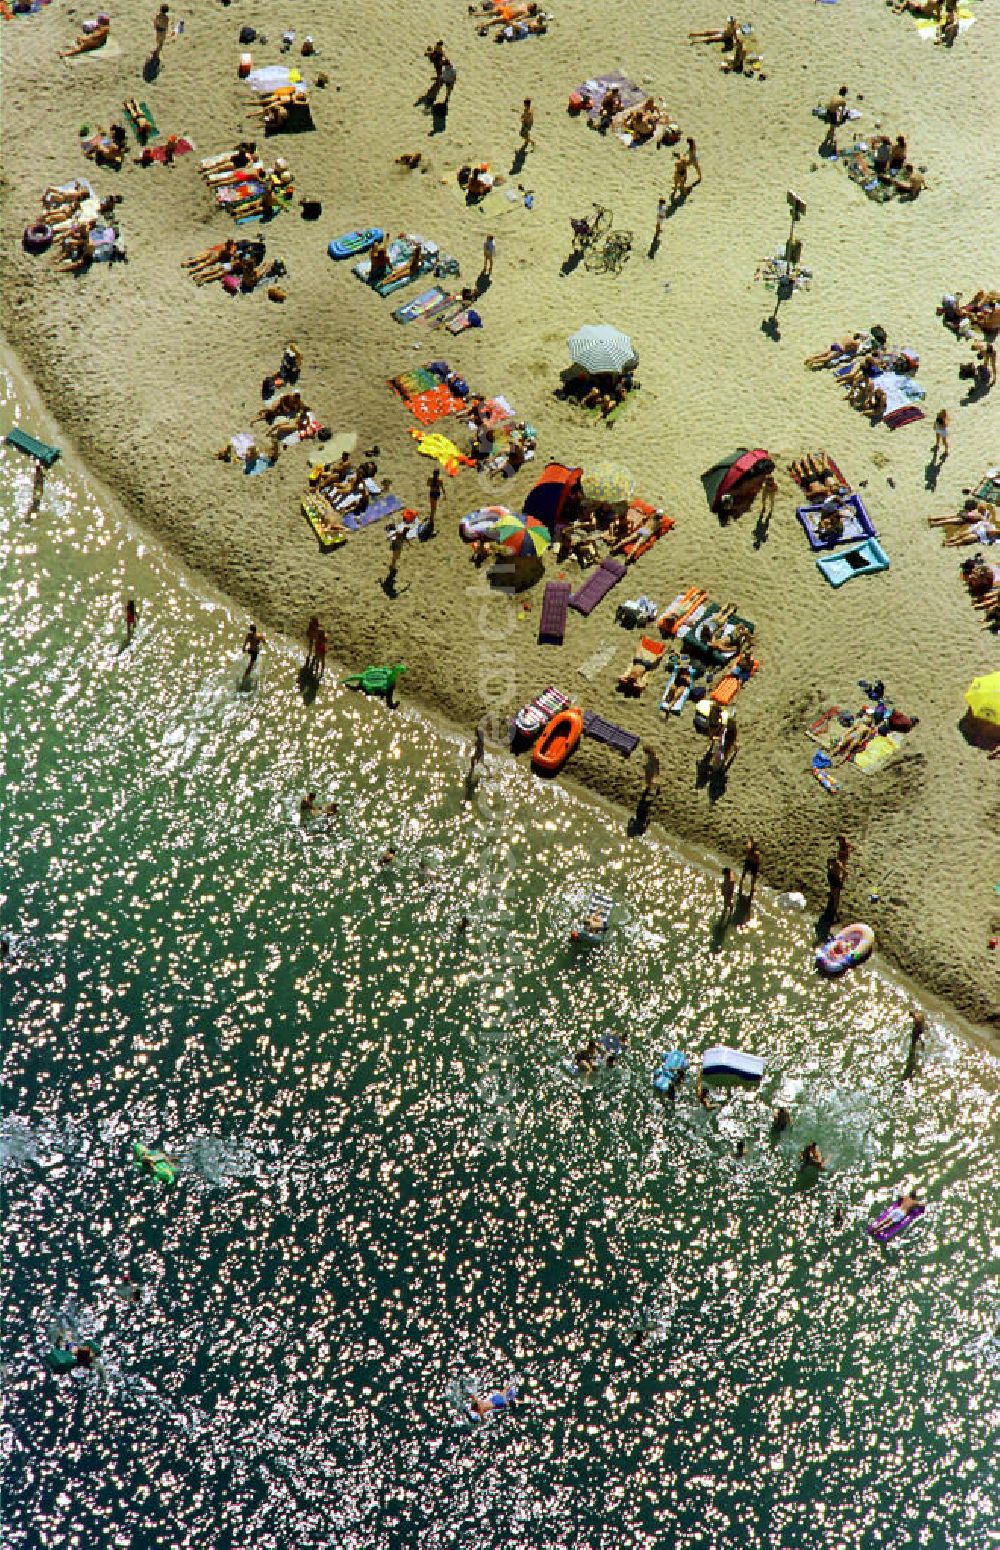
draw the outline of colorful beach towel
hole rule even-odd
[[[356,531],[380,522],[401,508],[403,502],[392,492],[381,495],[370,501],[365,510],[355,513],[345,513],[342,518],[343,525],[351,531]]]
[[[49,0],[31,0],[30,11],[15,12],[7,0],[0,0],[0,20],[15,19],[18,15],[35,14],[51,2]]]
[[[408,324],[425,315],[433,308],[447,298],[446,294],[440,286],[434,285],[415,298],[394,308],[391,315],[395,321],[401,324]]]
[[[462,454],[459,448],[451,440],[440,433],[420,431],[411,428],[410,433],[418,442],[418,449],[421,454],[433,458],[441,464],[450,476],[456,476],[460,465],[475,467],[474,461]]]

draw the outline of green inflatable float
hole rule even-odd
[[[161,1151],[151,1150],[141,1143],[134,1143],[134,1158],[137,1166],[165,1184],[174,1184],[176,1177],[176,1165],[174,1160]]]
[[[368,666],[362,673],[349,676],[342,680],[344,686],[359,689],[366,694],[386,696],[390,695],[398,679],[406,670],[406,664],[396,664],[392,666]]]

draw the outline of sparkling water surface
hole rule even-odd
[[[210,598],[116,522],[60,464],[32,517],[30,463],[0,452],[4,572],[4,1034],[3,1203],[5,1547],[394,1550],[398,1547],[762,1547],[977,1547],[996,1544],[998,1403],[997,1061],[934,1017],[917,1079],[903,1083],[910,997],[875,967],[828,985],[812,973],[810,924],[764,898],[746,925],[719,933],[715,884],[658,844],[508,760],[492,756],[475,791],[464,783],[469,751],[404,706],[392,712],[338,688],[333,667],[311,707],[301,701],[294,649],[272,640],[254,686],[241,690],[243,617]],[[657,1057],[675,1044],[692,1052],[730,1041],[767,1057],[765,1086],[706,1114],[689,1084],[671,1109],[650,1085]],[[910,1179],[927,1192],[928,1213],[912,1231],[879,1250],[864,1225]],[[101,1368],[56,1379],[45,1371],[46,1346],[60,1327],[101,1345]],[[610,941],[590,952],[568,942],[592,886],[620,901]],[[587,1036],[628,1035],[619,1063],[581,1081],[571,1057]],[[180,1159],[172,1189],[139,1174],[131,1159],[138,1140]],[[515,1383],[521,1400],[484,1424],[467,1419],[465,1398]],[[297,803],[309,785],[340,810],[302,827]],[[815,1137],[829,1162],[818,1180],[798,1176],[798,1149]],[[770,1108],[783,1100],[796,1115],[791,1135],[770,1138]],[[124,596],[140,603],[136,640],[123,646]]]

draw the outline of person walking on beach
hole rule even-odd
[[[130,645],[133,639],[137,622],[136,604],[133,598],[127,598],[125,606],[125,645]]]
[[[483,245],[483,258],[481,274],[484,278],[491,277],[496,250],[495,238],[493,233],[487,233]]]
[[[442,105],[447,108],[457,77],[457,69],[449,59],[445,58],[442,67],[440,80],[434,87],[435,96],[440,85],[444,85],[445,90]]]
[[[722,917],[723,921],[729,920],[733,913],[736,888],[735,876],[732,868],[726,866],[723,870],[720,886],[722,901]]]
[[[681,201],[686,198],[688,192],[687,181],[688,162],[686,156],[682,154],[676,158],[671,196],[671,201]]]
[[[655,749],[649,743],[643,743],[643,750],[645,758],[644,783],[644,798],[649,799],[659,790],[660,780],[660,762]]]
[[[746,843],[743,864],[739,886],[739,897],[744,897],[744,883],[749,877],[749,900],[753,902],[757,879],[762,858],[761,852],[754,837],[750,837]]]
[[[325,671],[325,662],[327,646],[327,636],[322,627],[317,626],[314,639],[312,659],[312,672],[317,682],[322,679]]]
[[[266,643],[266,638],[257,629],[255,623],[251,623],[249,627],[243,643],[243,651],[247,658],[247,665],[244,677],[244,684],[250,679],[258,658],[261,649]]]
[[[947,409],[942,408],[938,413],[934,422],[935,439],[933,453],[933,459],[943,461],[949,454],[950,421]]]
[[[405,531],[401,528],[397,527],[390,536],[390,557],[387,575],[383,584],[383,590],[390,595],[394,594],[396,577],[400,558],[406,541]]]
[[[667,199],[661,195],[657,200],[656,219],[653,239],[651,247],[654,251],[659,247],[663,225],[669,214]]]
[[[439,465],[435,464],[428,482],[428,494],[429,516],[423,535],[428,538],[434,536],[436,511],[439,502],[445,491]]]
[[[923,1045],[926,1026],[926,1017],[922,1010],[914,1009],[911,1014],[911,1028],[908,1054],[903,1074],[903,1080],[909,1080],[915,1074],[919,1049]]]
[[[762,484],[760,492],[760,515],[759,519],[762,524],[769,524],[774,512],[775,499],[777,492],[777,484],[773,474],[769,474]]]
[[[46,470],[44,465],[40,460],[36,460],[33,477],[32,492],[29,515],[33,515],[38,511],[44,491],[45,477]]]
[[[688,166],[697,176],[695,182],[690,186],[694,187],[702,181],[702,174],[697,154],[696,140],[689,136],[686,140],[686,158]]]
[[[523,101],[520,125],[521,153],[526,155],[528,148],[535,149],[535,142],[532,135],[534,120],[534,114],[531,99],[526,97]]]
[[[155,15],[153,21],[155,42],[153,51],[154,57],[159,58],[167,38],[169,27],[169,5],[163,2]]]
[[[474,745],[471,757],[469,772],[469,780],[473,778],[477,766],[484,763],[486,750],[484,728],[480,723],[474,730]]]
[[[833,924],[839,917],[842,888],[846,877],[846,867],[838,852],[828,858],[827,867],[828,896],[824,914],[826,919]]]
[[[431,64],[434,70],[434,83],[428,95],[432,97],[435,96],[441,84],[442,72],[447,59],[444,43],[442,39],[439,39],[425,50],[425,56]]]

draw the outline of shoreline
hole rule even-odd
[[[120,524],[130,541],[153,548],[174,585],[187,585],[227,612],[237,612],[241,605],[196,570],[191,577],[182,575],[182,562],[155,531],[150,531],[126,509],[116,492],[83,460],[74,444],[66,437],[21,358],[8,339],[0,339],[0,364],[13,383],[22,418],[16,423],[23,424],[34,434],[57,435],[62,448],[62,462],[71,480],[79,480],[89,486],[108,518]],[[997,1054],[1000,1040],[990,1025],[976,1021],[876,949],[867,965],[877,973],[884,973],[909,997],[920,1002],[927,1012],[941,1016],[969,1043]],[[666,829],[663,824],[653,819],[640,837],[668,852],[675,863],[689,865],[714,882],[726,858]],[[618,823],[627,824],[629,813],[614,799],[570,776],[560,782],[576,801]],[[410,706],[439,735],[463,747],[469,742],[460,725],[444,717],[435,705],[415,701]],[[291,652],[296,643],[287,632],[278,629]],[[513,757],[505,747],[495,747],[490,751],[501,757]],[[764,887],[773,894],[779,892],[764,875]],[[790,923],[802,912],[789,913]]]
[[[293,448],[267,476],[247,480],[209,455],[259,408],[258,384],[290,337],[304,347],[303,392],[333,430],[385,449],[381,467],[405,501],[420,502],[429,466],[412,454],[405,414],[384,379],[441,350],[440,336],[396,327],[383,305],[325,257],[325,238],[370,216],[393,228],[426,229],[472,267],[486,219],[441,181],[464,156],[503,153],[523,90],[538,91],[546,150],[528,159],[537,209],[499,211],[497,273],[481,336],[449,341],[446,354],[477,388],[503,393],[541,429],[538,462],[491,495],[516,506],[550,457],[588,464],[609,455],[637,471],[640,493],[678,518],[677,528],[640,562],[626,589],[666,600],[694,580],[755,617],[765,669],[739,700],[741,747],[725,797],[714,807],[692,784],[692,759],[704,748],[687,727],[664,727],[650,700],[623,703],[613,687],[636,642],[603,611],[572,626],[559,653],[534,644],[540,591],[511,613],[508,710],[551,682],[654,743],[661,758],[663,788],[650,816],[672,845],[737,856],[748,833],[761,840],[767,884],[822,902],[824,854],[841,828],[856,847],[841,919],[871,919],[880,952],[897,972],[991,1036],[1000,1020],[1000,956],[985,949],[999,916],[983,860],[998,808],[989,768],[956,732],[964,685],[995,658],[956,580],[957,560],[921,522],[997,457],[989,437],[990,409],[963,411],[938,491],[920,488],[928,422],[888,435],[840,405],[829,378],[803,370],[802,357],[842,329],[883,317],[894,342],[919,342],[930,411],[955,391],[956,348],[932,311],[942,290],[986,282],[959,237],[977,211],[971,170],[949,165],[944,135],[927,150],[944,191],[909,208],[870,206],[836,167],[807,169],[816,131],[802,117],[836,72],[868,81],[864,51],[884,44],[927,64],[926,105],[960,120],[949,133],[964,144],[979,71],[988,82],[989,24],[982,19],[950,61],[910,39],[908,22],[877,11],[857,38],[840,11],[786,17],[766,6],[759,28],[776,56],[815,44],[806,76],[724,84],[707,55],[658,40],[648,66],[699,138],[707,181],[670,230],[660,269],[636,253],[623,291],[590,276],[556,277],[572,197],[562,167],[575,165],[640,233],[655,181],[669,179],[671,158],[637,160],[568,120],[549,83],[584,76],[608,54],[599,20],[565,13],[547,38],[498,50],[480,42],[441,0],[424,20],[454,38],[462,79],[446,137],[427,140],[429,175],[398,175],[394,154],[424,140],[426,124],[410,105],[424,62],[394,56],[390,41],[345,41],[336,74],[378,67],[395,88],[377,148],[366,144],[355,103],[316,93],[317,132],[276,143],[325,203],[321,227],[281,218],[267,242],[289,262],[288,301],[278,308],[259,295],[233,300],[195,289],[178,268],[181,256],[228,234],[190,165],[95,174],[75,143],[81,118],[111,114],[122,72],[141,62],[149,17],[137,4],[120,21],[123,57],[52,70],[66,90],[35,78],[67,29],[56,7],[5,30],[3,241],[8,265],[1,324],[35,396],[62,429],[94,488],[203,586],[295,641],[314,612],[328,632],[331,657],[351,665],[407,659],[406,698],[459,734],[493,708],[469,671],[470,655],[488,649],[466,586],[475,576],[453,531],[455,517],[485,500],[471,474],[449,482],[439,540],[403,557],[400,596],[391,604],[378,589],[387,547],[378,528],[321,557],[297,508],[308,459]],[[697,471],[735,443],[769,446],[781,468],[800,451],[828,447],[856,484],[863,479],[894,563],[890,573],[837,594],[822,592],[791,515],[794,494],[784,478],[770,542],[754,552],[747,520],[720,527],[706,509]],[[905,709],[921,717],[912,752],[830,800],[803,771],[811,751],[801,727],[865,674],[883,677]],[[157,117],[208,154],[237,138],[245,122],[245,90],[235,78],[235,18],[220,7],[170,50],[155,91]],[[20,231],[42,184],[78,174],[125,193],[121,214],[131,261],[74,280],[19,252]],[[582,422],[551,398],[570,328],[603,315],[634,333],[642,357],[640,398],[611,429]],[[781,350],[759,331],[767,294],[748,283],[754,260],[783,225],[783,188],[803,184],[818,283],[783,309]],[[720,170],[736,139],[761,125],[762,97],[795,154],[761,156],[751,169],[777,218],[744,234]],[[627,819],[639,795],[642,771],[585,741],[565,778]],[[515,72],[498,133],[483,132],[480,107],[499,63]],[[600,683],[583,685],[576,666],[606,639],[616,654]],[[906,113],[906,84],[876,83],[888,122]],[[707,358],[701,312],[706,300],[729,320]],[[904,243],[922,280],[901,293],[896,252]],[[836,244],[849,220],[858,251],[840,256]],[[967,89],[956,106],[949,97],[960,61]],[[334,40],[317,36],[321,63],[333,59]],[[705,274],[704,242],[718,244]]]

